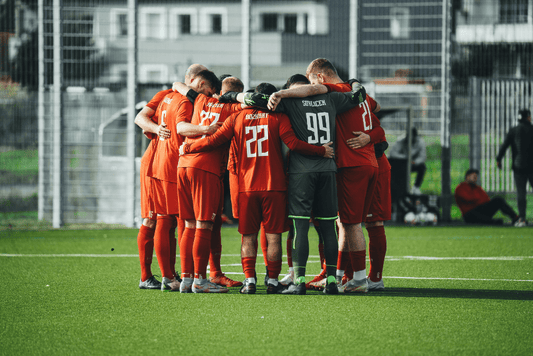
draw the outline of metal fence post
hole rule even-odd
[[[477,77],[473,77],[470,79],[469,94],[472,109],[469,142],[470,140],[470,158],[469,156],[470,167],[480,170],[481,168],[481,97],[479,85],[479,81]]]
[[[251,73],[251,36],[250,32],[251,28],[251,15],[250,0],[242,0],[242,5],[241,9],[242,13],[242,46],[241,69],[241,76],[245,89],[250,88],[251,84],[250,71]]]
[[[63,162],[63,157],[62,108],[62,41],[61,16],[62,0],[54,0],[53,5],[53,41],[54,45],[53,52],[53,142],[52,155],[53,166],[52,170],[53,184],[53,228],[60,228],[63,224],[63,177],[62,172]]]
[[[137,190],[135,186],[136,169],[135,158],[135,125],[134,121],[136,114],[136,105],[138,93],[137,82],[137,71],[138,63],[137,55],[138,51],[137,28],[137,14],[138,0],[128,0],[128,53],[127,100],[128,113],[127,118],[127,177],[126,181],[127,185],[126,193],[127,205],[125,220],[125,225],[135,227],[135,207]]]

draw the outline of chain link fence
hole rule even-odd
[[[130,226],[140,223],[139,192],[139,162],[147,142],[133,122],[137,110],[158,91],[182,80],[186,69],[191,63],[202,63],[218,75],[229,74],[241,77],[247,89],[268,81],[280,88],[290,75],[304,73],[311,60],[320,57],[328,58],[335,64],[342,79],[359,78],[384,109],[381,120],[391,144],[408,128],[408,108],[412,113],[412,121],[428,144],[428,173],[422,191],[448,197],[467,167],[478,164],[480,158],[471,155],[470,144],[476,94],[471,89],[471,77],[496,80],[532,81],[533,41],[532,0],[501,1],[401,0],[365,2],[357,0],[277,1],[255,0],[216,1],[124,0],[5,0],[0,2],[0,104],[1,116],[0,171],[2,211],[38,210],[39,218],[52,221],[56,227],[66,223],[118,223]],[[524,104],[532,107],[530,95]],[[16,203],[29,199],[26,205]]]

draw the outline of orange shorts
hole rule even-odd
[[[141,189],[140,194],[141,212],[141,216],[143,219],[147,218],[152,220],[156,220],[155,212],[155,208],[153,200],[151,195],[152,189],[152,178],[146,175],[148,166],[141,163],[140,182],[140,187]]]
[[[232,208],[232,213],[234,218],[238,219],[238,198],[239,192],[238,175],[230,172],[229,174],[229,178],[230,196]]]
[[[214,222],[216,217],[219,212],[220,202],[220,196],[222,189],[222,181],[218,175],[199,169],[190,167],[184,168],[178,168],[179,202],[179,208],[180,218],[184,220],[210,221]]]
[[[238,231],[243,235],[256,233],[260,230],[262,221],[266,233],[282,233],[286,231],[287,211],[286,213],[287,201],[287,191],[260,191],[258,192],[243,192],[239,193],[239,226]]]
[[[357,167],[349,167],[339,169],[337,175],[337,188],[339,215],[341,222],[347,224],[356,224],[364,222],[368,213],[373,196],[377,180],[378,172],[378,168],[371,166],[359,166]]]
[[[376,186],[373,197],[365,222],[387,221],[391,220],[391,171],[390,169],[387,171],[379,172]]]
[[[154,178],[152,178],[152,194],[154,205],[155,213],[162,215],[179,215],[178,192],[178,187],[177,183],[165,181]]]

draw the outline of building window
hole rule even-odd
[[[391,8],[390,11],[391,18],[390,23],[390,29],[391,37],[400,39],[405,38],[409,38],[410,33],[409,24],[409,8]]]
[[[140,16],[139,20],[140,24],[140,37],[144,39],[166,39],[166,16],[165,9],[155,8],[140,8]]]
[[[128,34],[128,21],[127,10],[123,9],[111,9],[110,13],[111,19],[110,24],[111,22],[111,38],[126,37]]]
[[[502,24],[511,24],[528,23],[528,0],[499,0],[499,22]]]
[[[200,33],[205,34],[224,34],[228,32],[228,17],[226,8],[213,8],[205,7],[200,9],[200,20],[199,18]]]
[[[222,15],[220,14],[213,14],[209,17],[211,17],[211,33],[221,34],[222,32]]]
[[[262,32],[273,32],[278,31],[278,16],[280,16],[276,13],[265,13],[261,15]]]
[[[298,19],[297,14],[285,14],[284,17],[284,32],[287,33],[297,33],[298,23]]]
[[[145,65],[141,65],[139,69],[139,81],[142,83],[165,83],[169,82],[168,73],[168,69],[166,65],[160,64],[162,65],[156,64],[147,64]]]
[[[170,10],[170,38],[177,38],[181,35],[190,35],[198,33],[197,16],[197,10],[194,8],[175,8]]]

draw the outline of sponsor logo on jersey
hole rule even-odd
[[[163,102],[170,105],[172,101],[172,98],[166,97],[165,97],[163,101],[165,101]]]
[[[220,108],[224,107],[224,103],[218,103],[210,102],[205,106],[215,108]]]
[[[269,114],[267,113],[258,113],[256,114],[247,114],[245,118],[245,120],[254,120],[264,118],[268,118]]]
[[[326,101],[324,100],[308,101],[310,100],[302,100],[302,105],[305,107],[315,107],[326,106]]]

